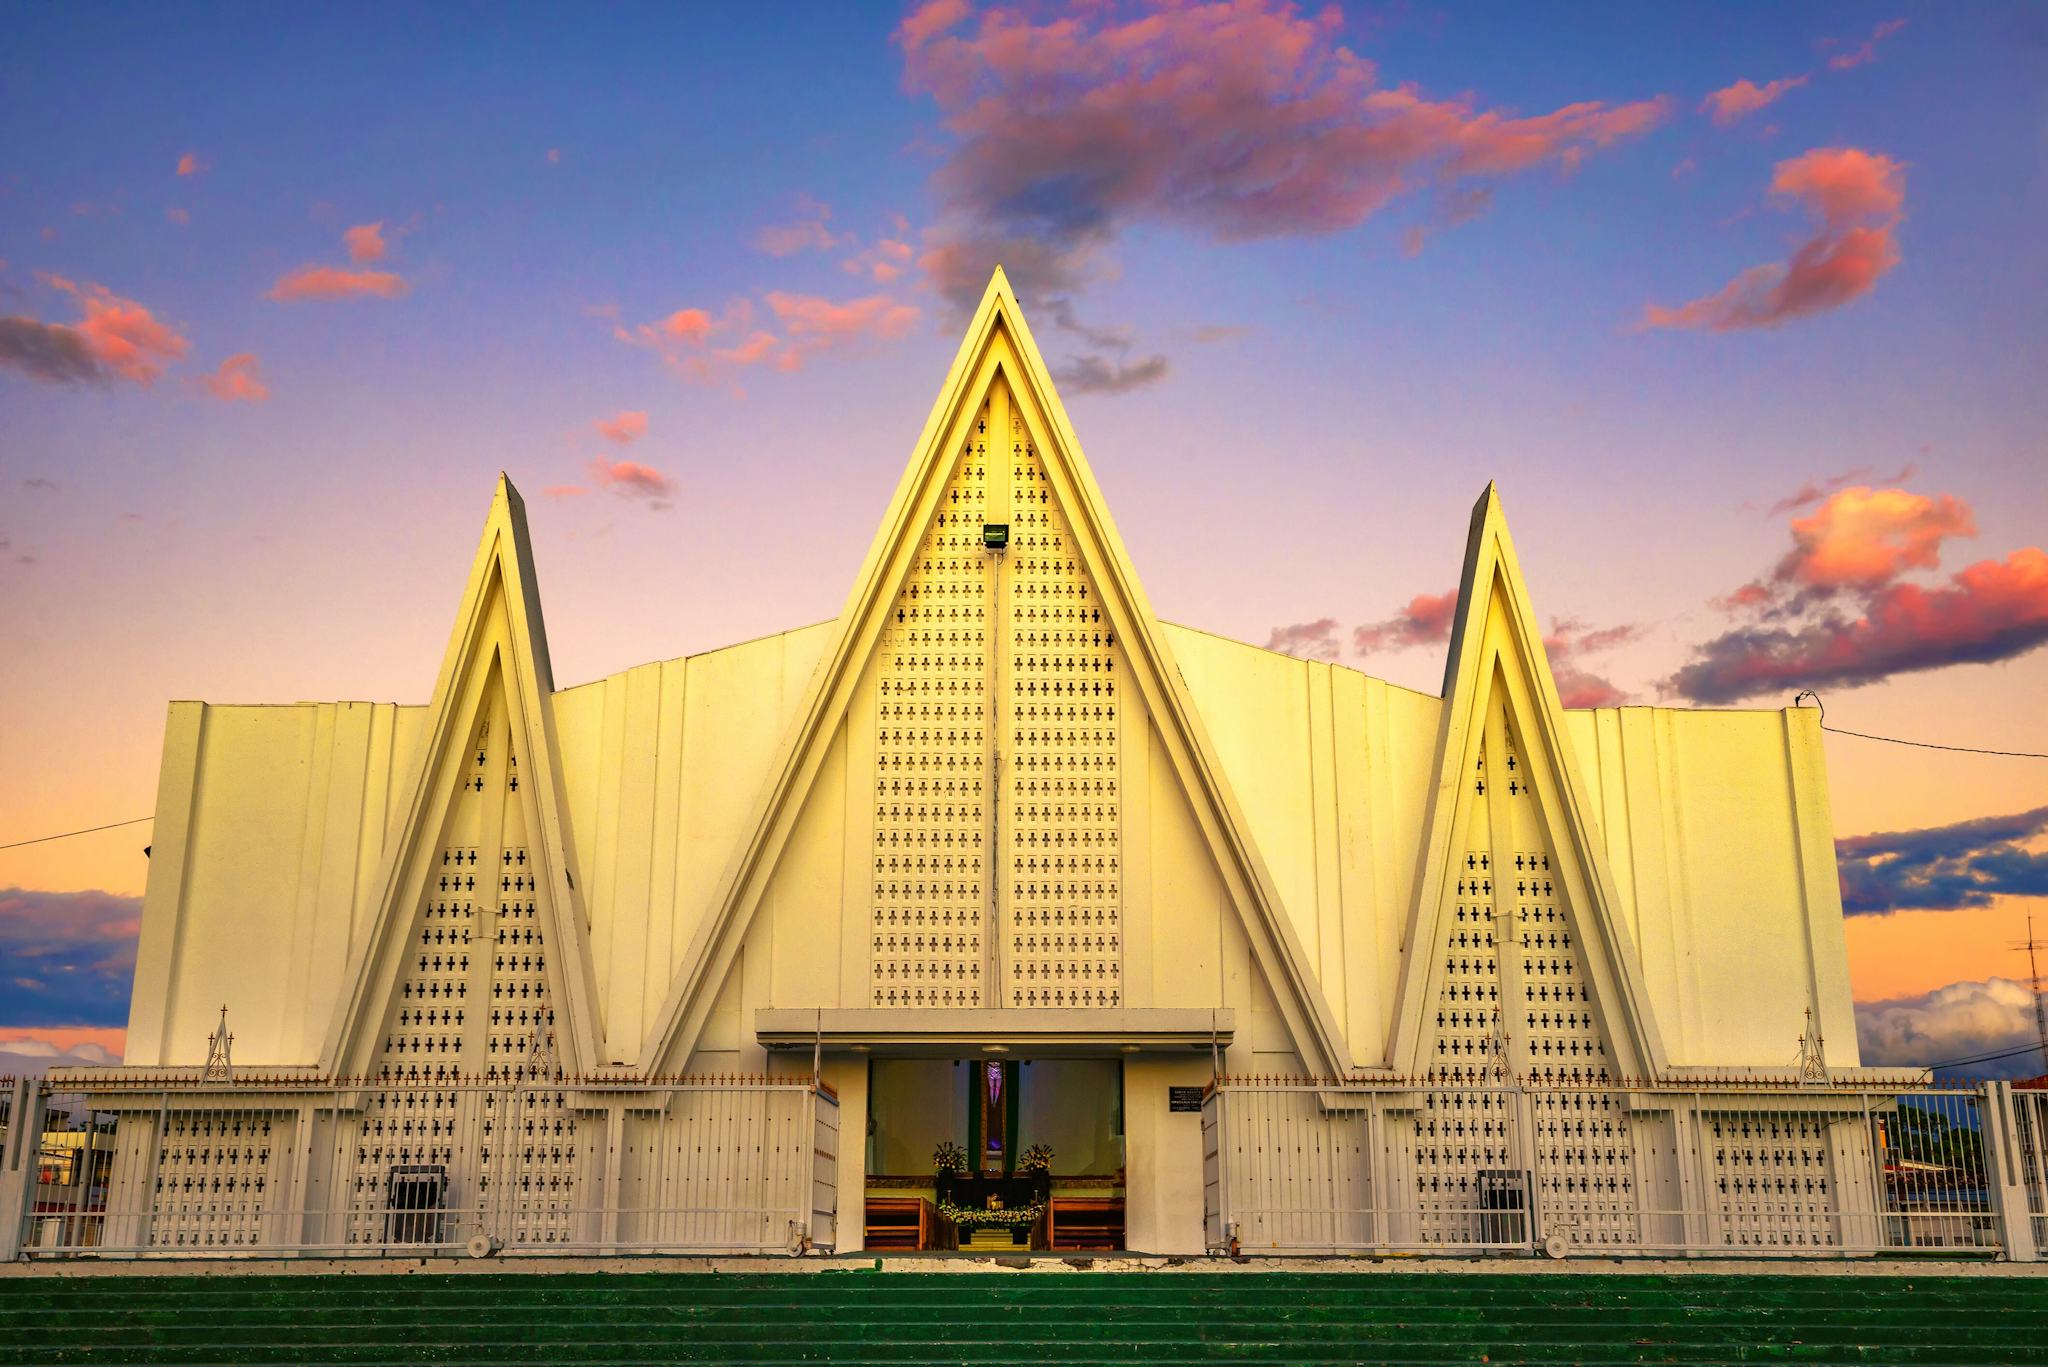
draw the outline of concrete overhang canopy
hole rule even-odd
[[[856,1008],[763,1008],[756,1012],[756,1038],[766,1047],[860,1048],[877,1052],[957,1055],[961,1053],[1011,1051],[1034,1055],[1120,1051],[1180,1051],[1230,1045],[1234,1035],[1235,1011],[1229,1008],[1096,1008],[1065,1010],[1032,1008],[924,1009]]]

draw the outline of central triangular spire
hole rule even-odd
[[[1343,1044],[1317,989],[1005,275],[998,267],[974,315],[755,812],[752,833],[727,873],[640,1058],[648,1071],[682,1066],[696,1042],[834,737],[871,727],[875,778],[863,961],[844,974],[841,1006],[882,1009],[1115,1009],[1126,1005],[1122,910],[1122,746],[1126,716],[1145,717],[1190,816],[1210,852],[1253,955],[1305,1067],[1327,1074],[1349,1067]]]

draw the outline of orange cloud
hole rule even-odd
[[[1809,516],[1791,522],[1792,548],[1770,573],[1715,604],[1749,619],[1704,643],[1666,685],[1695,703],[1722,704],[1778,690],[1860,684],[1957,663],[2006,660],[2048,642],[2048,553],[2035,546],[1971,565],[1930,586],[1905,580],[1908,571],[1935,569],[1945,540],[1977,533],[1970,507],[1952,496],[1927,497],[1901,489],[1858,486],[1837,490]]]
[[[1702,104],[1701,111],[1709,114],[1716,126],[1730,126],[1747,116],[1774,103],[1790,90],[1806,85],[1809,78],[1803,75],[1770,81],[1761,87],[1746,79],[1740,79],[1728,86],[1710,93]]]
[[[1848,70],[1875,60],[1877,44],[1905,28],[1907,21],[1903,19],[1891,19],[1878,24],[1869,37],[1855,48],[1836,54],[1828,60],[1830,70],[1839,71]]]
[[[645,411],[622,410],[612,418],[598,420],[593,424],[597,432],[606,439],[620,445],[629,445],[646,434],[648,423],[648,415]]]
[[[276,301],[335,300],[371,296],[390,299],[408,293],[409,285],[401,276],[389,272],[308,265],[289,273],[277,281],[267,295]]]
[[[675,485],[669,477],[649,466],[624,459],[614,461],[600,455],[591,459],[588,467],[595,485],[626,497],[662,500],[673,494]]]
[[[260,375],[260,366],[254,354],[244,352],[227,357],[215,373],[201,378],[202,387],[214,397],[224,401],[263,402],[271,395]]]
[[[351,260],[360,263],[370,262],[382,259],[387,252],[387,245],[382,235],[382,221],[348,227],[343,236],[344,244]]]
[[[193,177],[210,168],[199,159],[195,152],[188,151],[181,155],[176,165],[176,174],[181,177]]]
[[[7,1047],[26,1041],[48,1045],[58,1054],[72,1053],[82,1045],[104,1049],[111,1058],[117,1060],[122,1057],[125,1045],[125,1027],[87,1026],[31,1026],[27,1027],[0,1027],[0,1053],[18,1052]]]
[[[1883,585],[1910,568],[1931,569],[1938,565],[1941,543],[1949,537],[1974,536],[1977,530],[1970,506],[1949,494],[1931,497],[1896,488],[1875,489],[1858,486],[1843,489],[1828,498],[1812,515],[1791,522],[1794,547],[1775,573],[1778,580],[1826,590]]]
[[[1819,148],[1778,164],[1771,185],[1774,193],[1802,201],[1822,224],[1786,263],[1751,267],[1717,293],[1674,307],[1649,305],[1642,325],[1653,328],[1699,328],[1715,331],[1774,326],[1796,317],[1841,307],[1866,293],[1898,263],[1899,255],[1893,236],[1904,202],[1904,166],[1889,157],[1853,148]]]

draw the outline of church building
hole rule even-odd
[[[125,1065],[60,1078],[119,1118],[105,1241],[176,1248],[753,1250],[1505,1248],[1854,1245],[1848,1212],[1873,1210],[1864,1103],[1828,1097],[1871,1074],[1859,1069],[1821,734],[1813,710],[1564,709],[1497,491],[1474,505],[1440,696],[1157,619],[1009,284],[995,273],[836,620],[564,687],[554,679],[521,497],[501,477],[428,702],[170,705]]]

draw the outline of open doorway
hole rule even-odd
[[[966,1059],[876,1058],[870,1062],[866,1174],[866,1247],[873,1251],[1070,1251],[1122,1249],[1124,1243],[1125,1159],[1121,1060],[1114,1058],[997,1059],[985,1057]]]

